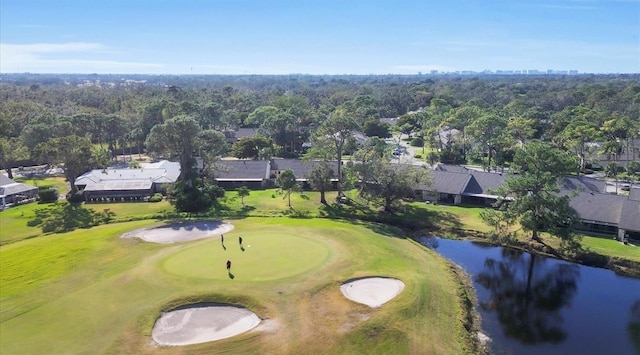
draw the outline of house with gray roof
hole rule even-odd
[[[623,202],[622,209],[618,224],[618,239],[620,240],[629,239],[640,240],[640,201],[628,199]]]
[[[616,236],[620,240],[627,238],[640,240],[640,189],[632,188],[628,196],[606,193],[606,182],[588,177],[565,176],[560,182],[562,190],[560,194],[571,194],[570,206],[579,214],[581,224],[577,226],[579,230],[592,234]]]
[[[311,188],[308,182],[309,174],[320,161],[306,161],[298,159],[272,159],[270,160],[223,160],[216,162],[216,166],[214,178],[218,185],[226,189],[234,189],[243,186],[256,189],[265,188],[275,186],[275,181],[282,172],[288,169],[292,170],[297,180],[303,189]],[[337,174],[337,161],[330,163],[335,174]],[[337,187],[337,177],[332,180]]]
[[[430,186],[419,186],[418,190],[422,193],[423,198],[431,202],[439,202],[453,204],[460,204],[483,205],[488,206],[497,201],[498,196],[491,191],[502,185],[506,178],[501,174],[471,170],[461,166],[441,164],[435,166],[431,173],[433,180]]]
[[[105,202],[139,200],[143,200],[151,196],[155,193],[161,193],[165,192],[167,187],[174,184],[177,181],[180,174],[180,164],[177,162],[172,162],[164,160],[156,163],[145,164],[140,168],[114,169],[110,168],[106,169],[98,169],[87,172],[76,179],[75,184],[80,191],[83,191],[85,202]]]
[[[579,230],[590,234],[614,236],[621,240],[625,238],[640,240],[640,188],[632,188],[628,196],[606,193],[606,185],[604,181],[582,176],[566,176],[558,181],[561,189],[560,195],[570,195],[570,205],[577,213],[580,219]],[[501,174],[470,170],[463,167],[446,165],[437,165],[431,173],[434,180],[431,185],[418,187],[424,199],[433,202],[439,202],[452,204],[491,205],[499,198],[493,191],[504,183],[507,177]]]
[[[503,174],[472,170],[468,170],[471,177],[462,194],[462,202],[468,204],[478,204],[487,206],[491,205],[497,201],[498,197],[493,191],[502,185],[506,179]]]
[[[243,186],[253,189],[261,189],[273,185],[270,181],[270,162],[266,160],[221,160],[215,163],[214,178],[218,185],[226,189],[234,189]]]
[[[472,179],[472,175],[466,172],[453,172],[438,170],[434,170],[430,172],[433,178],[431,185],[422,185],[418,186],[418,190],[422,195],[423,199],[434,203],[441,202],[451,204],[462,204],[462,194],[468,184],[470,179]]]
[[[35,201],[38,194],[38,188],[22,183],[17,183],[3,174],[0,174],[0,211],[13,205],[31,201]]]
[[[314,160],[308,160],[308,161],[297,159],[272,159],[270,167],[271,170],[270,177],[276,179],[284,170],[291,169],[296,177],[296,181],[300,184],[303,189],[310,189],[311,187],[308,181],[310,172],[322,161]],[[335,177],[331,179],[333,187],[337,189],[338,177],[337,179],[338,167],[338,161],[333,161],[329,163]]]

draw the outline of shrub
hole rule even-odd
[[[159,202],[163,200],[163,195],[159,193],[156,193],[148,199],[148,202]]]
[[[440,152],[439,156],[439,160],[443,163],[452,164],[456,164],[460,161],[462,161],[462,155],[459,151],[455,150],[450,151],[444,150]]]
[[[410,145],[416,147],[420,147],[424,146],[424,142],[422,138],[418,137],[416,137],[412,139]]]
[[[414,154],[414,157],[417,159],[421,159],[422,157],[422,155],[420,154]]]
[[[214,204],[218,198],[224,197],[225,190],[217,185],[206,184],[201,181],[197,181],[192,188],[180,182],[176,183],[173,189],[170,190],[169,195],[170,200],[174,205],[178,212],[187,212],[191,213],[198,212],[203,212],[209,210]]]
[[[69,193],[66,197],[67,201],[71,203],[80,203],[84,201],[84,197],[83,192],[79,191],[74,194]]]
[[[38,198],[40,203],[48,203],[57,201],[59,196],[57,189],[56,189],[52,187],[49,187],[45,188],[39,189],[38,194]]]

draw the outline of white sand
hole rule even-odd
[[[160,345],[178,346],[202,343],[228,338],[251,330],[260,323],[260,319],[252,312],[243,308],[228,306],[204,306],[200,307],[186,308],[165,313],[157,320],[152,331],[152,338]]]
[[[404,283],[398,279],[378,277],[372,277],[368,278],[363,278],[346,283],[340,286],[341,291],[345,297],[353,301],[373,307],[378,307],[396,297],[404,288]]]
[[[140,229],[125,233],[120,237],[125,238],[139,238],[145,241],[150,242],[165,244],[202,239],[220,235],[228,232],[234,229],[234,225],[218,221],[186,221],[184,222],[175,222],[165,225],[157,227]]]

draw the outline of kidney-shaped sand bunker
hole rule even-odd
[[[195,344],[225,339],[251,330],[260,323],[260,318],[252,312],[244,308],[225,305],[200,304],[185,306],[162,314],[155,324],[152,331],[152,337],[154,341],[161,345],[177,346]]]
[[[210,221],[203,220],[199,221],[187,221],[173,222],[156,227],[139,229],[125,233],[120,237],[125,238],[139,238],[145,241],[149,242],[165,244],[189,241],[207,238],[223,234],[233,230],[234,226],[232,224],[219,221]]]
[[[378,307],[396,297],[404,288],[404,283],[398,279],[381,277],[366,277],[348,281],[341,285],[340,289],[345,297],[355,302],[367,305],[371,307]]]

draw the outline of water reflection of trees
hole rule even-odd
[[[631,318],[628,327],[629,336],[631,337],[631,341],[637,353],[640,354],[640,300],[635,302],[631,308]]]
[[[525,344],[550,343],[560,343],[567,337],[566,332],[562,329],[563,318],[560,313],[561,308],[569,305],[577,290],[576,281],[580,274],[578,266],[573,264],[557,264],[550,268],[545,265],[543,258],[518,251],[503,249],[503,260],[499,261],[489,258],[485,262],[484,271],[476,276],[476,281],[491,292],[489,301],[479,303],[483,309],[489,311],[495,311],[507,337],[513,338]]]

